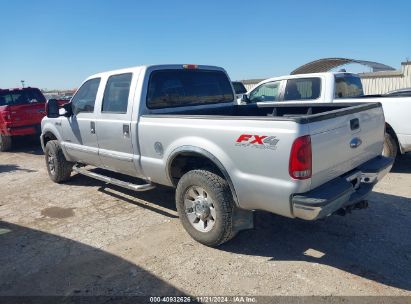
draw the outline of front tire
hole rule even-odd
[[[12,143],[11,136],[0,135],[0,150],[1,152],[5,152],[10,150],[12,146]]]
[[[183,226],[192,238],[201,243],[208,246],[214,247],[226,242],[235,236],[235,232],[233,228],[234,201],[227,181],[218,175],[214,173],[204,170],[192,170],[182,176],[177,186],[176,195],[176,204],[178,213]]]
[[[395,159],[397,155],[398,151],[398,147],[397,142],[395,138],[391,133],[387,132],[388,133],[385,133],[384,143],[383,150],[383,156],[391,157]]]
[[[45,151],[45,158],[47,170],[50,178],[53,182],[60,183],[66,181],[69,179],[72,171],[73,163],[67,161],[59,144],[57,140],[51,140],[46,144]]]

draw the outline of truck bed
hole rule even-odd
[[[145,114],[146,117],[160,115],[166,117],[179,117],[183,116],[196,118],[215,119],[229,119],[235,117],[235,119],[248,119],[281,120],[294,121],[301,124],[319,121],[331,118],[359,112],[374,108],[380,107],[380,103],[336,103],[318,104],[313,103],[311,104],[293,105],[287,104],[274,105],[270,104],[266,106],[253,104],[245,105],[227,105],[219,106],[188,109],[181,110],[174,108],[167,111],[151,111]]]

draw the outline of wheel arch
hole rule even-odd
[[[43,134],[42,135],[42,140],[45,147],[47,143],[47,142],[51,140],[58,140],[57,136],[52,132],[53,131],[48,130]]]
[[[166,172],[168,178],[174,186],[176,186],[180,177],[187,172],[191,170],[198,169],[210,168],[210,166],[218,172],[215,173],[220,173],[223,178],[228,182],[235,204],[239,206],[237,195],[231,177],[220,160],[211,153],[205,149],[193,146],[182,146],[173,151],[168,158],[166,166]]]
[[[399,142],[398,138],[394,129],[389,123],[385,122],[385,132],[388,133],[393,136],[393,137],[396,142],[396,144],[401,154],[403,154],[404,153],[400,143]]]
[[[45,148],[48,141],[52,140],[56,140],[61,144],[62,139],[58,129],[53,125],[49,124],[47,124],[42,128],[42,132],[40,137],[41,145],[44,152]],[[63,145],[61,147],[64,155],[67,160],[71,161],[71,160],[68,154],[67,156],[66,150]]]

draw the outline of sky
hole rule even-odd
[[[310,61],[327,57],[342,57],[374,61],[400,68],[400,63],[411,57],[411,0],[372,1],[358,0],[329,1],[312,0],[308,1],[232,0],[152,0],[148,1],[126,0],[72,0],[68,1],[28,0],[18,1],[0,0],[1,15],[0,20],[0,88],[18,87],[23,79],[29,86],[52,89],[65,89],[78,87],[87,76],[99,72],[144,64],[189,63],[223,66],[233,80],[270,77],[288,74],[294,69]]]

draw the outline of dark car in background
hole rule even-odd
[[[46,99],[40,90],[37,88],[26,87],[28,88],[4,89],[0,89],[0,151],[6,151],[11,150],[13,138],[19,136],[38,136],[41,132],[40,122],[45,115],[45,105]]]
[[[242,82],[237,81],[233,81],[232,84],[236,94],[236,98],[238,99],[242,97],[242,95],[247,93],[247,90]]]
[[[410,97],[411,95],[411,88],[403,88],[405,89],[400,89],[389,92],[383,95],[388,96],[397,97],[395,96],[402,97]]]

